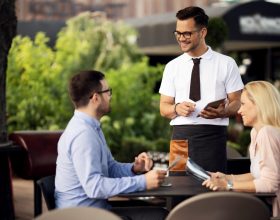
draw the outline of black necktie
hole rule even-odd
[[[201,99],[200,90],[200,82],[199,69],[199,65],[201,57],[196,59],[192,59],[194,64],[193,66],[191,78],[190,91],[189,98],[194,101],[197,101]]]

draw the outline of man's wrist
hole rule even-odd
[[[131,168],[131,172],[136,175],[138,174],[134,171],[134,163]]]
[[[228,110],[225,108],[220,116],[222,117],[220,118],[228,118],[229,117]]]
[[[134,163],[131,168],[132,173],[136,175],[143,174],[140,172],[138,172],[134,170]]]

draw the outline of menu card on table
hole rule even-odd
[[[186,164],[186,170],[187,174],[190,174],[200,179],[201,180],[205,180],[210,178],[210,174],[201,167],[196,163],[195,163],[189,156]]]

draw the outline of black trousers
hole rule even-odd
[[[227,126],[205,125],[177,125],[173,126],[173,130],[171,140],[188,140],[188,154],[191,159],[195,162],[208,171],[214,172],[218,171],[226,173],[227,158],[226,154]]]

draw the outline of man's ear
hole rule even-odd
[[[99,95],[96,93],[95,92],[90,100],[91,101],[95,103],[96,102],[100,99]]]
[[[202,33],[204,38],[206,38],[206,36],[208,32],[207,28],[203,28]]]

